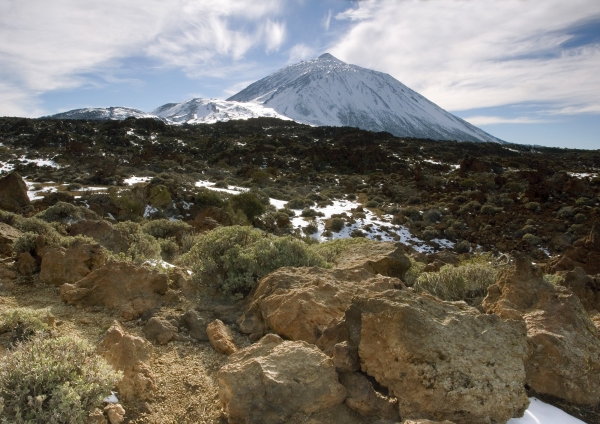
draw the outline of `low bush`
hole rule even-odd
[[[158,219],[146,222],[142,227],[143,232],[156,238],[163,239],[175,237],[180,237],[184,234],[192,230],[192,226],[182,221],[172,221],[168,219]]]
[[[323,258],[310,249],[308,245],[302,241],[289,236],[283,237],[277,237],[249,227],[239,226],[221,227],[199,237],[197,242],[190,251],[181,257],[178,262],[183,265],[190,267],[194,271],[196,282],[212,282],[221,288],[225,293],[232,294],[238,293],[247,294],[255,284],[258,279],[282,266],[327,266]]]
[[[253,221],[254,217],[261,215],[265,212],[265,207],[258,197],[254,194],[249,192],[244,192],[246,193],[241,193],[230,198],[230,204],[234,210],[241,210],[245,215],[249,221]]]
[[[344,228],[345,224],[345,220],[342,218],[332,218],[330,222],[329,221],[328,229],[334,232],[339,232]]]
[[[350,247],[354,245],[376,243],[373,241],[365,238],[356,237],[358,238],[351,238],[337,239],[317,244],[311,246],[311,250],[323,258],[323,260],[329,263],[333,262],[337,256]]]
[[[101,218],[97,213],[83,206],[77,206],[64,202],[58,202],[56,204],[37,214],[36,217],[47,222],[54,222],[71,223],[86,219],[96,220]]]
[[[17,308],[4,313],[0,317],[0,334],[10,333],[9,342],[11,345],[31,339],[34,335],[46,332],[49,328],[47,323],[52,319],[48,310],[36,310],[25,308]]]
[[[456,267],[452,265],[445,265],[437,272],[426,272],[419,274],[413,287],[418,292],[422,292],[426,291],[444,300],[451,301],[463,300],[471,304],[480,302],[487,293],[487,288],[495,282],[497,270],[491,263],[471,262],[467,262]]]
[[[103,359],[95,354],[95,349],[83,341],[70,337],[51,338],[35,337],[29,342],[20,345],[0,363],[0,415],[3,423],[32,424],[83,424],[88,414],[93,408],[101,406],[103,397],[108,396],[120,377]]]
[[[217,192],[213,190],[204,189],[200,189],[194,197],[194,204],[202,209],[207,208],[212,206],[217,207],[223,207],[224,203],[222,195]]]

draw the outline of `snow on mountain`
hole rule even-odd
[[[226,121],[240,119],[246,119],[258,117],[272,117],[287,120],[291,119],[276,112],[275,110],[253,102],[249,103],[211,99],[205,99],[197,98],[180,103],[168,103],[150,112],[153,115],[159,117],[172,124],[177,124],[186,123],[190,124],[203,123],[213,123],[219,121]]]
[[[373,131],[386,131],[398,136],[426,138],[444,140],[453,139],[460,140],[501,142],[502,141],[444,110],[387,74],[348,64],[327,53],[316,59],[288,66],[254,83],[228,99],[230,101],[251,102],[271,108],[283,115],[302,123],[321,126],[351,126]]]
[[[59,119],[76,119],[99,120],[123,120],[130,117],[139,118],[154,118],[154,116],[137,109],[122,107],[111,107],[107,108],[88,108],[76,109],[53,115],[44,117],[42,118]]]

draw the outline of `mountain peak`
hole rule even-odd
[[[325,53],[318,57],[318,60],[327,61],[332,61],[344,63],[344,62],[336,58],[332,55],[329,53]]]

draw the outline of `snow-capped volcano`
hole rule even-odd
[[[45,117],[43,118],[60,119],[72,119],[105,120],[123,120],[130,117],[139,118],[154,118],[154,115],[149,114],[140,110],[126,107],[111,107],[107,108],[88,108],[76,109]]]
[[[150,112],[153,115],[164,119],[166,122],[174,124],[185,123],[191,124],[200,123],[213,123],[219,121],[226,121],[238,119],[245,119],[259,117],[270,117],[288,120],[290,119],[278,113],[272,109],[256,103],[244,103],[233,101],[197,98],[180,103],[172,103],[166,104]]]
[[[405,136],[443,140],[454,139],[459,140],[500,142],[500,140],[444,110],[387,74],[348,64],[327,53],[316,59],[288,66],[254,83],[228,99],[229,101],[252,102],[272,109],[298,122],[320,126],[351,126],[373,131],[386,131],[398,136]]]

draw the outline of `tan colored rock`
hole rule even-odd
[[[60,288],[61,298],[65,301],[78,307],[100,306],[119,311],[124,319],[128,320],[136,318],[147,310],[159,306],[168,290],[168,279],[166,275],[152,269],[136,266],[127,262],[110,262],[103,267],[95,270],[84,278],[72,284],[63,284]]]
[[[313,345],[304,342],[284,341],[276,335],[270,333],[255,344],[233,354],[229,357],[228,362],[218,373],[219,397],[230,423],[265,424],[288,422],[289,418],[295,415],[316,413],[333,408],[342,403],[346,396],[346,390],[339,382],[331,360]]]
[[[419,294],[406,290],[395,290],[355,299],[345,315],[345,320],[350,336],[350,344],[357,346],[362,370],[389,389],[390,395],[398,399],[400,415],[406,419],[450,420],[459,424],[484,423],[504,423],[512,417],[521,417],[529,403],[524,389],[525,381],[524,361],[527,355],[525,327],[522,321],[505,321],[494,315],[485,315],[461,302],[446,302],[428,294]]]
[[[22,232],[15,228],[7,224],[0,222],[0,254],[7,256],[12,256],[13,252],[12,247],[14,243],[22,234]]]
[[[85,422],[85,424],[107,424],[107,421],[103,413],[100,409],[96,409],[89,413],[87,418]]]
[[[489,287],[487,296],[483,303],[484,309],[489,313],[495,313],[506,319],[523,319],[527,327],[527,336],[531,349],[526,362],[527,384],[536,392],[553,396],[572,403],[587,405],[597,405],[600,401],[600,341],[597,330],[579,299],[568,289],[559,285],[555,286],[543,280],[541,273],[524,257],[514,253],[514,263],[499,275],[496,284]]]
[[[356,347],[349,344],[348,341],[344,341],[335,345],[333,351],[333,358],[334,366],[338,372],[354,372],[360,370],[360,363],[358,355],[358,351]]]
[[[83,220],[72,224],[69,230],[69,234],[72,236],[81,235],[89,237],[94,239],[102,246],[116,254],[126,252],[128,248],[128,242],[126,237],[121,232],[117,230],[109,223],[103,220]]]
[[[406,420],[401,424],[454,424],[453,422],[449,421],[446,420],[441,422],[439,421],[433,421],[425,419],[418,419],[416,420]]]
[[[26,276],[30,276],[37,272],[39,268],[38,264],[35,258],[28,252],[22,252],[17,256],[16,267],[19,274]]]
[[[230,330],[222,321],[217,319],[208,324],[206,328],[206,333],[211,346],[218,352],[223,354],[230,355],[237,351],[237,348],[235,344]]]
[[[411,266],[410,258],[405,254],[403,247],[392,242],[378,242],[376,243],[360,244],[352,246],[341,253],[335,260],[336,268],[343,269],[358,269],[363,268],[372,273],[392,277],[403,279],[406,272]]]
[[[142,338],[134,336],[128,333],[120,326],[118,322],[115,322],[106,333],[98,348],[99,354],[104,357],[111,366],[115,369],[123,372],[123,378],[118,382],[117,387],[119,391],[119,395],[122,399],[127,401],[138,400],[149,400],[153,398],[153,393],[156,387],[154,375],[148,365],[152,357],[153,348],[151,344]]]
[[[152,317],[147,323],[142,330],[143,334],[148,340],[153,341],[161,345],[166,344],[174,338],[178,332],[178,329],[172,324],[166,320],[161,318],[156,317]]]
[[[50,246],[42,249],[42,260],[40,272],[40,281],[44,283],[59,286],[66,283],[74,283],[87,276],[91,272],[104,266],[106,262],[106,254],[103,249],[98,243],[94,245],[77,240],[67,249],[57,246]]]
[[[0,209],[18,213],[20,212],[31,203],[28,196],[26,184],[20,175],[16,172],[12,172],[0,179]]]
[[[354,372],[348,372],[339,374],[339,381],[347,389],[346,405],[364,416],[377,416],[383,419],[398,421],[400,418],[397,408],[397,400],[386,397],[375,391],[372,385],[364,375]]]
[[[570,289],[580,300],[587,312],[600,311],[600,279],[598,276],[594,277],[590,277],[583,268],[577,267],[571,271],[558,272],[564,279],[562,285]]]
[[[314,344],[327,328],[340,321],[354,296],[401,287],[403,282],[394,278],[374,275],[363,268],[351,270],[344,269],[302,268],[285,267],[277,270],[260,280],[248,306],[238,321],[241,331],[254,337],[262,335],[271,330],[290,340],[301,340]]]
[[[594,223],[591,231],[588,236],[577,241],[571,246],[566,247],[563,255],[552,259],[547,266],[547,272],[552,273],[559,271],[564,271],[573,270],[578,267],[582,268],[590,275],[600,274],[600,222]]]
[[[119,404],[109,404],[103,409],[108,417],[109,424],[120,424],[124,421],[125,411],[123,407]]]

